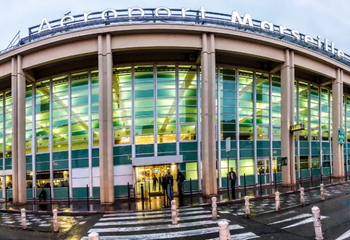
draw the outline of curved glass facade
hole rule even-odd
[[[186,177],[185,190],[189,189],[188,180],[192,180],[193,190],[197,190],[199,180],[201,175],[198,171],[200,164],[200,136],[206,133],[200,134],[200,66],[171,64],[173,65],[146,65],[117,67],[113,68],[113,127],[113,151],[115,172],[115,197],[127,196],[127,183],[134,184],[140,179],[147,182],[153,173],[146,175],[137,169],[137,177],[124,169],[132,168],[132,159],[139,158],[177,156],[182,155],[183,161],[179,167]],[[32,199],[34,188],[53,188],[53,198],[58,199],[66,199],[70,187],[73,199],[86,198],[86,184],[91,188],[91,196],[99,199],[99,83],[97,70],[89,70],[57,76],[26,86],[26,147],[27,191],[28,199]],[[217,146],[217,154],[220,164],[218,175],[222,177],[219,185],[225,188],[228,168],[233,167],[239,177],[236,185],[242,185],[244,175],[247,185],[271,183],[274,179],[281,181],[281,80],[279,76],[261,72],[217,66],[217,138],[220,142]],[[304,123],[305,129],[295,134],[296,175],[301,177],[316,176],[322,173],[327,175],[332,164],[332,126],[331,122],[332,110],[331,90],[316,84],[297,79],[294,86],[295,96],[295,123]],[[0,170],[11,170],[12,152],[12,133],[11,116],[12,106],[11,91],[0,93]],[[346,126],[346,140],[350,142],[350,102],[350,96],[344,96],[344,122]],[[228,157],[225,151],[225,139],[231,137],[231,150]],[[6,186],[11,190],[12,184],[10,175],[6,179]],[[346,143],[344,150],[345,160],[350,150]],[[165,167],[158,166],[149,171],[156,171]],[[5,187],[1,178],[0,187]]]

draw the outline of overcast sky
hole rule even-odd
[[[229,14],[234,10],[238,11],[241,16],[246,13],[250,13],[253,19],[270,21],[277,25],[282,25],[292,29],[297,29],[300,33],[309,34],[315,38],[320,34],[322,41],[325,37],[330,41],[335,41],[335,47],[342,50],[346,53],[350,54],[350,20],[349,16],[350,8],[350,0],[238,0],[194,0],[190,1],[186,0],[167,0],[151,0],[147,1],[135,0],[120,1],[112,0],[6,0],[0,0],[0,27],[1,31],[0,44],[0,50],[5,49],[17,32],[21,30],[21,37],[27,36],[29,27],[40,24],[42,19],[46,17],[49,21],[62,18],[64,13],[69,10],[75,15],[90,11],[102,11],[108,8],[123,9],[130,7],[154,8],[161,6],[172,8],[179,8],[184,7],[196,10],[203,6],[209,11],[220,12]]]

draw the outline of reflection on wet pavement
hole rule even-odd
[[[26,223],[27,229],[38,231],[47,232],[53,232],[53,216],[49,215],[27,214],[26,219]],[[69,231],[72,227],[85,218],[82,216],[58,216],[58,220],[60,233],[64,233]],[[21,215],[18,213],[0,213],[0,225],[3,226],[13,227],[17,228],[21,228]]]

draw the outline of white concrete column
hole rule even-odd
[[[19,198],[18,193],[18,165],[17,144],[18,144],[17,137],[18,137],[17,130],[17,113],[18,115],[17,106],[17,58],[13,57],[11,62],[12,66],[11,86],[12,106],[12,181],[13,201],[14,203],[18,203]]]
[[[24,73],[22,67],[22,58],[19,54],[17,57],[17,120],[16,124],[17,128],[17,142],[18,140],[17,147],[18,177],[18,202],[23,204],[27,202],[26,183],[26,131],[25,133],[26,120],[25,116],[26,116],[25,108],[26,100],[26,81]]]
[[[281,140],[281,157],[287,157],[287,166],[282,166],[282,186],[292,186],[296,184],[295,169],[295,152],[294,133],[290,131],[290,126],[294,125],[294,75],[295,77],[294,68],[294,52],[287,49],[285,51],[285,61],[281,69],[281,96],[283,96],[281,99],[281,136],[283,136]]]
[[[215,72],[216,68],[215,59],[215,38],[213,34],[209,35],[203,32],[202,37],[201,69],[201,97],[202,95],[201,104],[201,128],[202,154],[203,192],[204,196],[217,195],[216,163],[216,139],[215,135],[216,119],[215,79]]]
[[[332,126],[333,130],[332,134],[333,140],[332,145],[333,143],[333,173],[335,178],[339,178],[344,177],[344,166],[343,145],[338,143],[338,128],[343,128],[343,69],[336,69],[336,79],[332,83]]]
[[[99,78],[99,143],[100,149],[99,153],[100,163],[100,192],[101,204],[114,204],[114,188],[113,155],[113,97],[112,93],[113,86],[112,82],[113,66],[111,46],[111,38],[110,34],[98,36],[98,56]]]

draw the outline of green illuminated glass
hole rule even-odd
[[[99,120],[99,86],[98,71],[92,71],[91,74],[91,114],[91,118],[95,124],[93,124],[92,124],[91,128],[93,129],[97,129],[99,128],[99,124],[96,124],[96,122],[93,120]]]
[[[36,152],[39,153],[45,152],[49,152],[49,147],[50,125],[50,80],[40,82],[36,83],[36,101],[35,99],[36,105],[35,107],[36,111]]]
[[[0,158],[1,160],[4,156],[4,142],[3,138],[6,133],[4,130],[4,121],[3,123],[4,108],[3,103],[4,105],[4,94],[0,94],[0,127]],[[3,170],[3,167],[0,163],[0,169]]]
[[[152,107],[154,110],[154,66],[134,66],[135,92],[135,106],[134,106],[136,118],[135,119],[135,144],[149,144],[154,143],[154,111],[152,111]],[[131,68],[129,68],[125,71],[129,71],[129,78],[131,82]],[[145,93],[141,92],[145,91]]]
[[[299,140],[302,141],[309,141],[309,129],[308,131],[309,125],[309,98],[310,98],[309,85],[308,83],[300,82],[298,82],[298,87],[299,87],[298,91],[299,97],[299,112],[298,110],[299,118],[299,123],[303,123],[305,126],[305,130],[300,131],[299,134]]]
[[[271,118],[272,122],[272,125],[276,126],[280,126],[281,124],[281,84],[280,77],[278,76],[272,75],[272,86],[271,90],[272,94],[271,98],[272,106],[271,105],[272,110],[272,114]]]
[[[130,127],[126,127],[128,128],[119,128],[114,130],[114,144],[118,145],[119,144],[130,144],[131,142]]]
[[[242,175],[246,174],[244,175],[255,175],[254,159],[240,159],[240,174]]]
[[[5,94],[5,157],[12,157],[12,96],[11,91],[7,91]]]
[[[32,141],[32,119],[33,121],[32,114],[32,85],[27,85],[26,88],[26,120],[25,118],[26,125],[25,129],[26,131],[26,154],[31,154],[32,152],[32,145],[31,147]]]
[[[235,140],[236,124],[236,70],[227,68],[220,68],[220,93],[221,97],[220,101],[221,109],[221,136],[221,140],[223,140],[230,136]]]
[[[52,79],[52,104],[53,108],[52,125],[52,130],[53,152],[66,151],[69,149],[68,146],[68,94],[69,83],[68,85],[68,75]]]
[[[198,120],[197,117],[197,66],[189,66],[181,65],[178,67],[179,85],[179,123],[187,123],[196,124]],[[180,134],[180,140],[185,141],[196,140],[195,132],[193,132],[188,135],[185,133]],[[182,133],[181,129],[183,128],[181,125],[180,130]],[[197,125],[191,125],[195,127]]]
[[[172,142],[176,142],[176,104],[176,85],[175,70],[176,70],[174,65],[167,65],[163,66],[157,66],[157,124],[158,122],[157,131],[157,142],[160,143]]]
[[[183,141],[189,141],[196,140],[196,125],[181,125],[180,128],[180,139]]]

